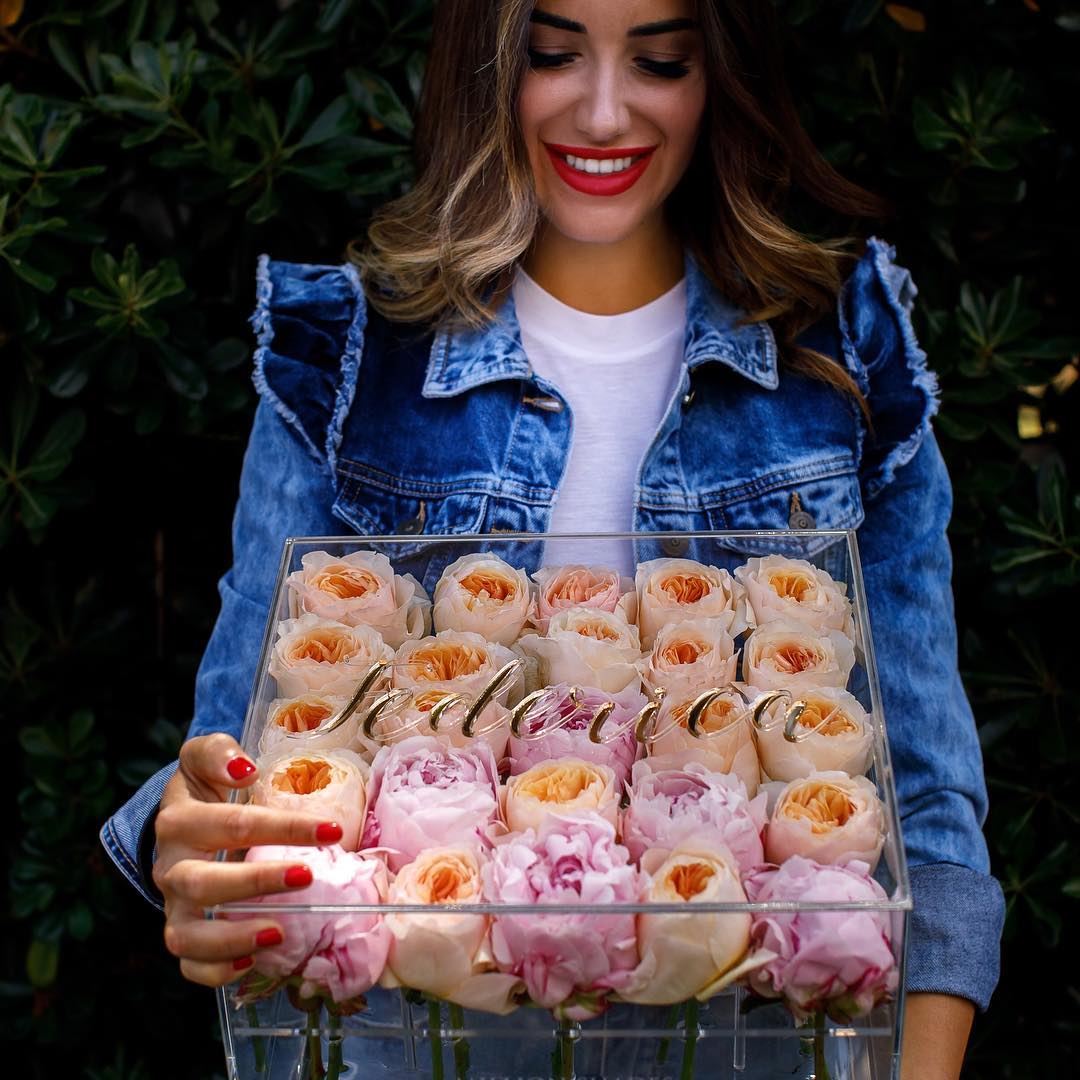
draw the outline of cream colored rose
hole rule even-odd
[[[509,709],[497,700],[490,701],[481,712],[475,724],[475,733],[471,738],[462,732],[462,722],[470,701],[453,704],[434,732],[430,726],[431,709],[453,692],[443,687],[424,689],[416,688],[412,700],[399,709],[385,712],[378,727],[379,740],[382,745],[392,744],[412,735],[433,736],[443,745],[464,748],[472,746],[478,738],[489,745],[497,761],[504,757],[509,737]]]
[[[652,690],[662,686],[670,694],[688,696],[695,689],[723,686],[735,680],[738,661],[734,643],[727,630],[723,619],[703,618],[665,624],[658,632],[651,651],[638,665],[643,680]]]
[[[594,812],[618,828],[619,794],[616,790],[614,770],[607,766],[572,758],[543,762],[520,774],[510,777],[503,789],[505,801],[504,813],[506,822],[512,832],[521,832],[530,828],[538,830],[544,818],[551,813]]]
[[[777,554],[752,559],[735,570],[735,577],[746,590],[748,624],[753,627],[778,619],[802,623],[819,632],[836,629],[850,638],[855,637],[851,601],[846,597],[847,584],[836,581],[825,571],[804,560],[788,559]]]
[[[373,664],[380,660],[392,660],[394,652],[383,640],[378,631],[366,625],[353,627],[323,619],[312,613],[281,622],[278,628],[279,637],[274,647],[268,671],[275,680],[281,697],[298,697],[310,691],[349,696]]]
[[[639,682],[640,675],[636,665],[641,656],[637,628],[627,623],[616,614],[593,608],[578,607],[561,610],[551,618],[546,636],[531,633],[518,640],[517,647],[524,655],[534,657],[538,661],[541,685],[575,684],[615,693]]]
[[[705,903],[746,903],[736,864],[723,846],[689,842],[680,845],[657,867],[649,866],[647,852],[641,867],[651,872],[650,882],[642,902],[687,905],[687,913],[641,914],[637,920],[638,946],[641,960],[629,989],[620,991],[620,998],[640,1005],[670,1005],[698,996],[703,999],[718,992],[732,980],[750,945],[751,916],[749,912],[698,913],[690,905]]]
[[[834,630],[817,633],[803,624],[782,620],[775,620],[756,628],[748,637],[743,650],[743,681],[761,689],[786,689],[797,695],[825,686],[846,687],[855,659],[852,643],[844,634]]]
[[[751,799],[756,795],[760,780],[759,764],[746,705],[735,691],[731,690],[722,693],[713,700],[703,714],[699,728],[703,737],[694,736],[688,729],[689,712],[699,692],[695,690],[684,696],[673,695],[666,697],[660,709],[653,730],[659,734],[648,745],[650,765],[655,769],[681,767],[692,761],[700,762],[712,771],[732,774],[742,781]]]
[[[289,575],[286,582],[290,590],[290,610],[294,617],[307,613],[348,625],[369,625],[378,631],[389,646],[396,649],[405,639],[422,637],[429,629],[431,604],[426,592],[412,575],[396,575],[388,558],[384,554],[362,551],[339,557],[323,551],[305,553],[302,559],[302,569]]]
[[[784,717],[791,703],[780,699],[765,709],[762,718],[766,729],[755,732],[763,771],[770,779],[786,782],[821,771],[841,771],[850,775],[862,775],[869,767],[873,752],[873,730],[870,718],[856,698],[846,691],[835,687],[824,687],[805,692],[799,699],[806,704],[794,727],[800,741],[790,742],[784,737]],[[760,692],[750,689],[749,696],[754,697]]]
[[[793,781],[780,792],[766,831],[765,855],[769,861],[779,864],[791,856],[799,855],[823,864],[843,865],[854,858],[867,863],[872,874],[879,859],[885,836],[884,812],[874,784],[862,776],[851,777],[842,772],[826,771]]]
[[[366,807],[366,785],[369,769],[358,755],[345,749],[319,751],[305,749],[294,752],[285,752],[257,762],[261,774],[249,791],[252,803],[273,808],[318,815],[327,821],[336,821],[343,830],[341,845],[347,851],[358,851]]]
[[[658,632],[664,625],[689,619],[712,618],[722,620],[725,629],[734,639],[746,627],[743,588],[726,570],[687,559],[661,558],[638,564],[635,580],[638,602],[638,622],[643,648],[651,648]]]
[[[574,564],[556,567],[544,567],[532,575],[538,591],[536,607],[532,620],[541,634],[546,634],[551,617],[566,608],[577,607],[595,608],[616,614],[629,623],[636,623],[636,594],[633,581],[608,568]]]
[[[485,915],[434,911],[430,914],[388,912],[384,919],[392,935],[387,970],[381,984],[387,987],[406,986],[464,1006],[506,1015],[517,1007],[512,997],[524,986],[519,978],[496,971],[489,943],[489,917]],[[470,846],[447,846],[426,849],[398,872],[387,901],[391,904],[428,904],[433,906],[482,903],[481,856]]]
[[[473,697],[481,692],[504,666],[518,658],[516,653],[475,633],[450,630],[444,630],[430,637],[405,643],[396,653],[393,678],[393,686],[412,689],[417,696],[430,691],[442,691]],[[496,700],[511,706],[518,701],[523,690],[523,680],[519,677],[498,694]]]
[[[317,729],[336,714],[348,703],[348,697],[314,692],[295,697],[274,699],[268,707],[266,720],[259,742],[259,754],[265,756],[284,750],[294,751],[307,747],[321,750],[341,748],[356,749],[357,724],[355,715],[329,734],[316,734]],[[304,738],[290,739],[289,734],[304,736]]]
[[[436,631],[452,630],[478,633],[488,640],[507,646],[515,641],[533,611],[531,587],[524,569],[515,569],[495,554],[475,553],[460,557],[446,568],[435,588],[433,615]]]

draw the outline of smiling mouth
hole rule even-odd
[[[584,175],[594,175],[609,176],[625,172],[653,153],[656,147],[630,147],[598,150],[593,153],[579,154],[574,152],[575,148],[557,144],[545,144],[550,153],[575,172]],[[620,153],[620,149],[624,149],[626,153]]]
[[[607,175],[619,173],[625,171],[648,155],[640,154],[615,158],[600,159],[579,157],[571,154],[557,154],[561,159],[578,172],[591,175]]]

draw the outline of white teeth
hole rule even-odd
[[[608,174],[621,172],[630,167],[634,160],[630,156],[612,159],[601,159],[583,158],[572,155],[563,155],[566,162],[576,170],[592,174]]]

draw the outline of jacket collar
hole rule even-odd
[[[766,389],[774,389],[779,385],[776,342],[768,323],[734,325],[742,312],[720,295],[687,249],[684,256],[687,293],[687,321],[683,356],[690,371],[710,361],[718,361]],[[483,384],[506,379],[530,380],[533,374],[522,344],[512,293],[508,290],[494,321],[481,330],[438,331],[434,336],[422,392],[425,398],[449,397]]]

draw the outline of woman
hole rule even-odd
[[[165,941],[189,980],[219,986],[250,966],[252,950],[281,940],[274,920],[207,922],[203,907],[307,884],[306,867],[209,862],[216,849],[266,843],[334,843],[337,825],[223,800],[255,777],[237,742],[282,539],[287,535],[423,532],[682,530],[797,527],[858,528],[915,898],[909,953],[904,1076],[956,1077],[975,1006],[985,1007],[996,980],[1003,905],[980,832],[986,798],[974,725],[957,673],[946,526],[952,495],[930,424],[936,389],[909,322],[914,287],[885,244],[873,240],[857,262],[839,244],[812,243],[782,223],[782,199],[791,183],[840,214],[871,217],[879,203],[835,174],[808,143],[783,84],[768,4],[663,0],[444,0],[438,7],[417,136],[418,180],[413,190],[378,213],[353,264],[335,268],[260,261],[255,382],[262,395],[244,467],[234,530],[234,566],[221,582],[223,610],[199,672],[194,723],[179,762],[152,779],[102,830],[107,849],[135,885],[166,912]],[[615,544],[607,561],[626,567],[634,552]]]

